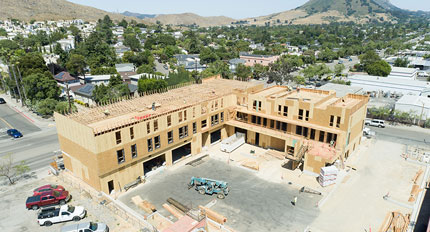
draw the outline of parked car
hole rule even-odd
[[[51,190],[62,192],[60,191],[65,191],[65,188],[63,186],[59,185],[53,185],[49,184],[51,185],[45,185],[35,189],[34,191],[33,189],[33,196],[40,195],[46,192],[48,192],[53,191]]]
[[[36,210],[44,206],[55,205],[59,204],[63,205],[70,200],[70,196],[68,191],[61,191],[63,192],[55,191],[52,191],[44,193],[42,195],[32,196],[27,198],[26,203],[26,208]]]
[[[340,60],[339,59],[338,64],[343,64],[343,62],[344,61]]]
[[[78,206],[64,205],[58,208],[54,207],[53,207],[42,209],[38,214],[38,221],[39,225],[50,226],[54,223],[69,221],[73,220],[74,221],[78,221],[84,218],[86,214],[86,210],[82,206]]]
[[[6,100],[5,102],[4,98],[0,98],[0,104],[6,104]]]
[[[16,129],[9,129],[8,131],[7,129],[7,134],[12,137],[14,138],[18,138],[23,137],[22,133],[20,132]]]
[[[109,229],[107,225],[103,223],[87,222],[83,222],[85,223],[81,223],[72,225],[63,226],[61,230],[61,232],[109,232]]]
[[[385,123],[384,123],[385,121],[384,120],[376,119],[371,119],[373,120],[366,119],[365,121],[365,125],[367,125],[381,128],[385,128]]]

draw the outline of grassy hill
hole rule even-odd
[[[204,27],[224,25],[231,24],[231,22],[236,21],[233,19],[228,17],[222,16],[216,16],[204,17],[196,14],[190,13],[185,13],[181,14],[164,14],[158,15],[155,17],[147,20],[153,23],[154,23],[159,20],[162,24],[171,25],[190,25],[195,24],[201,26],[199,27]]]
[[[102,10],[69,2],[65,0],[0,0],[0,19],[5,19],[12,18],[25,21],[29,21],[33,19],[38,20],[53,20],[82,19],[88,21],[95,21],[105,16],[103,15],[109,15],[112,20],[121,20],[124,18],[128,20],[133,19],[137,21],[143,22],[142,20],[134,17],[130,17],[119,14],[107,12]]]

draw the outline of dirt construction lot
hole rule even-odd
[[[300,194],[296,189],[284,184],[278,184],[269,182],[259,178],[251,171],[229,165],[223,162],[215,160],[209,158],[205,158],[205,162],[195,167],[187,165],[174,170],[166,170],[161,173],[150,178],[149,182],[134,189],[119,199],[130,207],[143,214],[145,213],[134,205],[131,199],[133,196],[138,195],[154,204],[161,214],[168,217],[170,214],[161,205],[166,202],[167,198],[171,197],[185,205],[192,208],[207,204],[217,196],[201,195],[194,189],[188,190],[187,185],[192,176],[209,178],[219,180],[227,181],[230,187],[230,193],[224,200],[218,200],[212,209],[227,217],[227,223],[226,225],[238,231],[303,231],[307,225],[311,223],[318,214],[318,210],[316,204],[321,197],[309,194]],[[298,201],[296,207],[290,203],[294,196],[298,196]]]

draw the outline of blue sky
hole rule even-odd
[[[210,1],[206,0],[68,0],[71,2],[82,4],[113,12],[119,12],[128,11],[146,14],[163,14],[182,13],[189,12],[198,14],[204,16],[217,16],[221,15],[231,17],[237,19],[260,16],[292,9],[304,4],[307,0],[214,0]],[[390,0],[393,4],[401,8],[413,10],[423,10],[430,11],[430,7],[429,0]]]

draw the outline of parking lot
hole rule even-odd
[[[72,195],[72,199],[67,203],[76,206],[83,206],[87,211],[87,216],[82,220],[80,222],[87,222],[91,221],[96,222],[103,222],[107,224],[111,231],[129,231],[133,232],[138,230],[134,229],[131,229],[129,225],[115,215],[112,214],[107,208],[92,200],[90,195],[84,192],[80,192],[79,189],[73,188],[63,183],[56,177],[47,175],[48,171],[47,169],[39,173],[33,173],[30,178],[20,180],[16,185],[10,186],[0,186],[0,231],[5,232],[47,232],[60,231],[62,226],[74,224],[79,222],[66,222],[55,224],[49,227],[41,226],[37,223],[37,211],[29,210],[26,209],[25,204],[27,197],[32,195],[32,190],[40,186],[48,184],[58,184],[63,185],[66,189]]]
[[[204,162],[195,167],[188,165],[175,169],[169,169],[151,177],[148,182],[136,188],[121,196],[120,200],[139,213],[144,214],[144,211],[135,206],[131,200],[132,197],[137,195],[155,205],[158,211],[165,216],[171,215],[161,206],[170,197],[191,208],[195,208],[201,205],[205,205],[217,197],[208,195],[201,195],[193,189],[188,190],[187,185],[192,176],[209,178],[228,182],[230,189],[229,195],[224,199],[218,201],[211,209],[227,217],[226,225],[238,231],[303,231],[314,219],[319,214],[316,205],[321,196],[306,194],[300,194],[296,189],[284,184],[280,184],[266,181],[257,177],[253,171],[233,166],[220,161],[205,157]],[[298,202],[295,207],[291,203],[294,196],[298,196]]]

